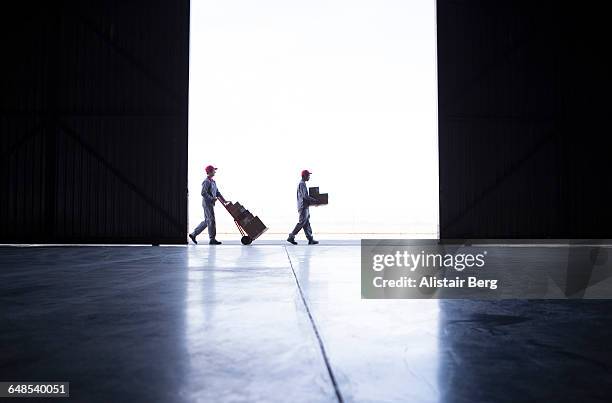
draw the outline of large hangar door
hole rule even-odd
[[[187,119],[189,60],[189,0],[80,1],[67,0],[58,2],[26,2],[2,14],[1,35],[3,44],[2,91],[0,109],[0,204],[0,243],[185,243],[187,223]]]
[[[516,238],[531,239],[610,238],[612,223],[612,192],[608,183],[610,168],[609,125],[612,60],[609,51],[608,14],[600,7],[577,7],[574,2],[549,0],[534,2],[515,0],[493,2],[478,0],[465,1],[437,0],[439,118],[440,238]]]

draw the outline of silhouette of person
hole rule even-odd
[[[204,229],[208,228],[209,237],[210,239],[209,244],[214,245],[218,245],[222,243],[216,240],[216,225],[214,209],[215,202],[218,198],[223,203],[228,203],[230,202],[225,200],[219,191],[216,182],[213,178],[215,175],[218,168],[208,165],[205,169],[207,176],[205,180],[203,181],[201,194],[203,198],[202,204],[204,211],[205,218],[194,230],[189,236],[192,241],[197,244],[196,238]]]
[[[311,245],[318,244],[318,241],[314,240],[310,223],[309,205],[318,201],[309,195],[306,183],[310,178],[311,173],[307,170],[303,170],[301,174],[301,180],[298,185],[297,192],[297,204],[299,216],[299,220],[295,227],[286,240],[290,243],[296,246],[295,236],[303,229],[308,240],[308,244]]]

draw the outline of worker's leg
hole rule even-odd
[[[205,209],[205,216],[208,229],[209,237],[211,240],[215,239],[216,235],[216,223],[214,210],[214,206],[212,205],[206,205],[204,211]]]
[[[207,223],[206,220],[204,220],[196,227],[192,233],[192,235],[197,236],[207,227]]]
[[[196,237],[207,227],[206,212],[206,206],[203,202],[202,204],[204,211],[205,219],[196,227],[192,233],[193,236]]]
[[[304,231],[305,234],[309,242],[309,245],[318,244],[319,242],[314,240],[312,230],[309,219],[310,217],[309,213],[308,213],[306,221],[303,227]]]
[[[303,227],[303,229],[307,239],[310,241],[314,240],[313,239],[313,235],[312,230],[310,223],[309,216],[308,214],[308,218],[305,223]]]
[[[294,238],[305,225],[308,222],[309,214],[308,208],[304,208],[299,211],[299,220],[294,229],[289,235],[290,239]]]

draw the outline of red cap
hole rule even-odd
[[[303,170],[301,173],[301,175],[302,177],[308,175],[313,173],[307,170]]]
[[[211,166],[213,165],[208,165],[205,169],[206,173],[208,174],[213,172],[217,170],[218,168]]]

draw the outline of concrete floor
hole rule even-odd
[[[427,402],[610,401],[612,386],[612,351],[606,343],[612,339],[612,302],[602,301],[490,301],[360,300],[360,246],[335,242],[314,247],[282,245],[159,247],[0,247],[0,381],[70,381],[71,402],[314,402],[393,402],[398,401]]]

